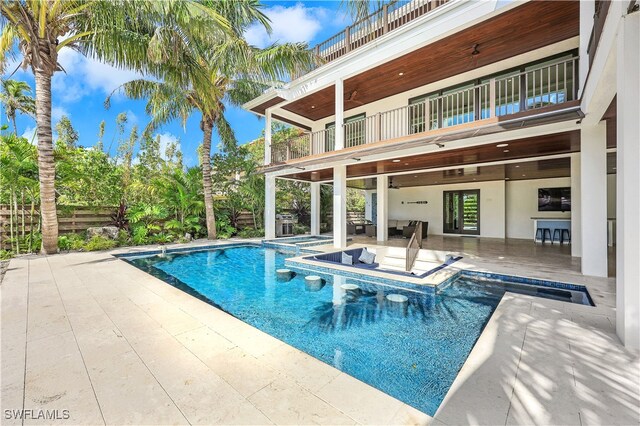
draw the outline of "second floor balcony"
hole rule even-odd
[[[335,140],[336,131],[342,131],[344,136],[344,149],[362,147],[381,142],[416,140],[467,128],[477,128],[529,114],[536,114],[574,104],[578,93],[578,57],[563,57],[523,70],[483,78],[477,83],[446,89],[411,100],[408,105],[350,120],[339,126],[329,125],[323,130],[305,133],[294,138],[271,145],[271,165],[276,165],[336,151]]]

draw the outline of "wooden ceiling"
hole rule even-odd
[[[580,148],[580,136],[579,131],[567,132],[533,137],[510,141],[507,146],[498,147],[496,143],[452,150],[437,151],[423,154],[365,163],[357,163],[347,166],[347,177],[351,178],[363,176],[370,176],[385,173],[395,173],[453,166],[459,166],[509,160],[578,152]],[[332,168],[311,172],[302,170],[285,177],[299,180],[314,181],[327,181],[333,179]]]
[[[459,183],[467,183],[503,180],[513,181],[567,177],[571,177],[571,161],[568,157],[558,158],[497,165],[450,169],[445,171],[419,172],[390,177],[392,185],[399,188],[438,185],[447,185]],[[365,189],[376,189],[376,178],[363,178],[350,180],[346,183],[350,188]],[[607,174],[616,174],[616,153],[607,153]]]
[[[435,185],[503,180],[525,180],[547,178],[570,177],[570,158],[564,158],[554,159],[540,160],[513,164],[471,167],[440,171],[395,176],[391,179],[394,187],[407,187]]]
[[[264,115],[266,109],[280,103],[286,99],[277,96],[263,103],[252,108],[252,111]]]
[[[533,1],[524,4],[474,26],[346,80],[344,84],[345,110],[349,110],[368,103],[462,73],[579,35],[579,1]],[[315,121],[334,114],[334,86],[330,86],[284,106],[289,111]],[[476,43],[480,54],[470,55]],[[255,107],[254,111],[260,110],[265,104]]]

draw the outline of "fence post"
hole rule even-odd
[[[388,31],[388,5],[384,4],[382,8],[383,19],[382,26],[382,34],[386,34]]]
[[[345,53],[351,51],[351,38],[350,31],[351,27],[349,25],[345,30]]]

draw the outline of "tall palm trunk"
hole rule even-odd
[[[52,254],[57,253],[58,227],[55,193],[55,166],[53,152],[51,117],[51,74],[44,70],[36,69],[35,74],[36,96],[36,115],[38,146],[38,158],[42,229],[42,250],[44,254]]]
[[[12,121],[14,129],[14,132],[17,137],[18,135],[18,134],[16,122],[16,117],[15,113],[12,117]]]
[[[203,137],[202,157],[201,159],[203,178],[203,186],[206,220],[208,239],[217,239],[215,216],[213,202],[213,188],[211,176],[211,146],[213,127],[213,122],[207,119],[203,119],[202,123]]]

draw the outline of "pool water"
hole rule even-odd
[[[247,246],[222,249],[128,259],[134,265],[220,308],[245,322],[430,415],[434,414],[504,293],[498,286],[487,286],[469,279],[458,280],[437,293],[429,288],[419,292],[337,276],[323,275],[324,287],[306,287],[303,272],[287,282],[277,280],[275,270],[284,267],[285,258],[296,255],[270,248]],[[407,304],[392,303],[385,298],[392,293],[404,295],[409,299]],[[357,284],[362,291],[354,293],[342,290],[343,284]]]

